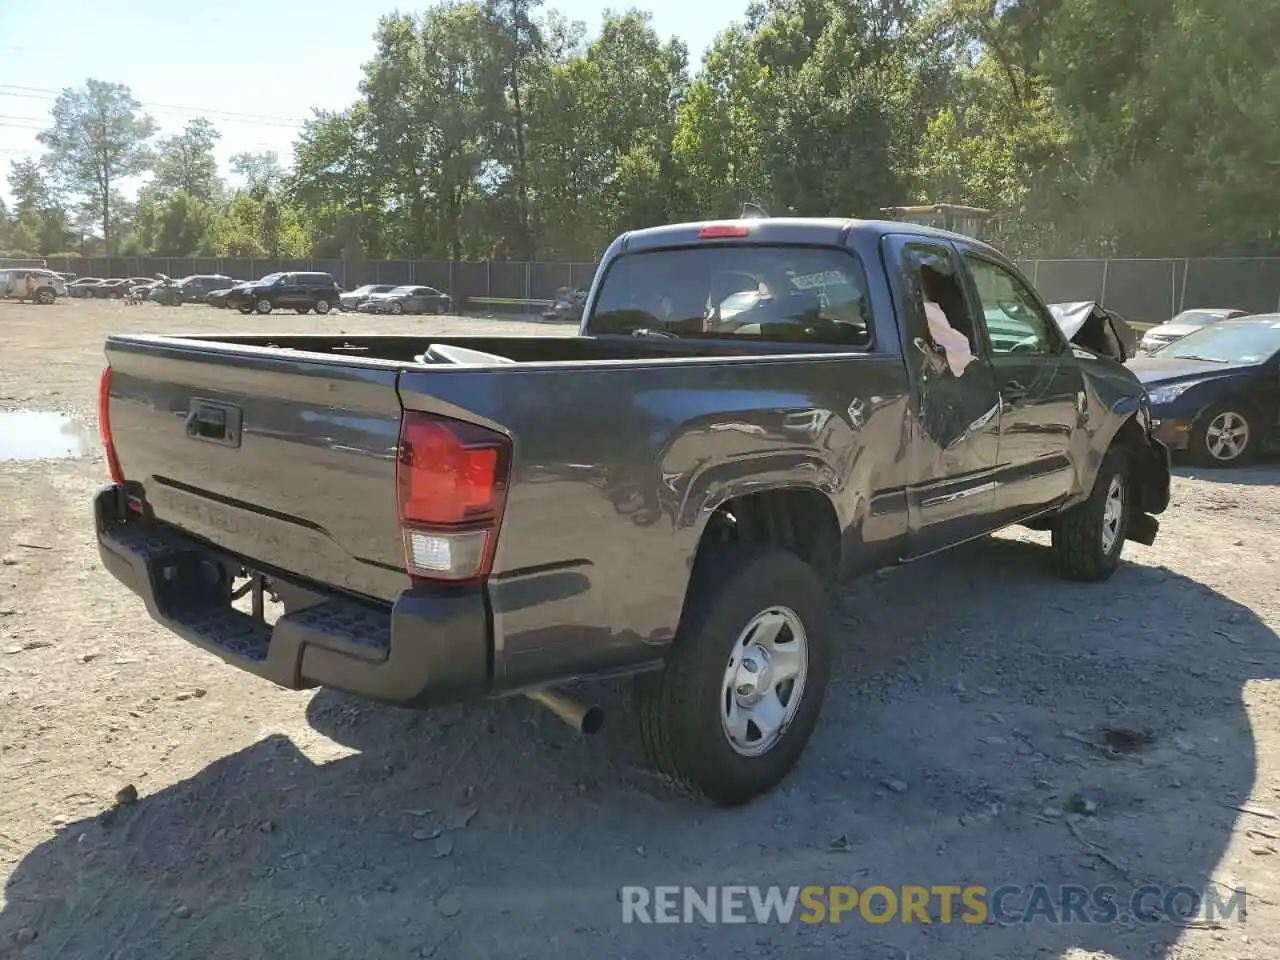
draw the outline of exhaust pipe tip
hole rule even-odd
[[[526,693],[527,697],[547,709],[558,718],[583,735],[593,735],[601,729],[604,723],[605,715],[603,709],[596,705],[584,705],[562,694],[549,690],[537,690]]]
[[[596,734],[602,729],[605,719],[605,714],[603,709],[597,705],[592,705],[584,712],[580,725],[580,733],[589,736]]]

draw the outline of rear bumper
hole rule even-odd
[[[143,600],[151,617],[175,634],[241,669],[292,690],[326,686],[389,704],[424,707],[484,698],[490,690],[492,638],[490,614],[483,590],[477,587],[447,590],[406,590],[390,607],[359,601],[280,580],[308,598],[307,604],[283,614],[273,626],[233,608],[230,601],[231,576],[242,566],[242,561],[171,526],[128,515],[122,488],[110,485],[95,497],[95,520],[101,560],[110,573]]]

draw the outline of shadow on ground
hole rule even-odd
[[[624,703],[613,689],[611,734],[585,742],[522,699],[423,715],[381,708],[322,691],[310,704],[315,728],[361,752],[318,766],[282,737],[271,737],[109,817],[73,823],[27,855],[9,881],[0,928],[0,954],[30,957],[368,958],[685,957],[1034,958],[1078,947],[1127,959],[1165,956],[1182,929],[1173,924],[871,924],[854,915],[841,924],[624,926],[617,897],[622,884],[851,884],[1115,885],[1121,896],[1139,884],[1207,886],[1254,784],[1256,752],[1241,693],[1246,680],[1278,676],[1277,638],[1251,611],[1199,584],[1160,568],[1130,563],[1105,586],[1064,584],[1050,575],[1043,546],[996,538],[859,584],[841,606],[844,640],[822,724],[802,764],[782,789],[741,811],[709,811],[672,797],[631,766],[633,737]],[[1080,741],[1108,739],[1119,747],[1114,755]],[[1089,811],[1069,825],[1059,810]]]
[[[1270,455],[1259,459],[1247,466],[1232,468],[1225,468],[1198,466],[1185,463],[1177,463],[1172,472],[1173,476],[1184,479],[1192,479],[1219,484],[1257,486],[1280,486],[1280,455]]]

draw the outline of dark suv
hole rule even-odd
[[[149,299],[163,305],[180,305],[184,303],[202,303],[207,293],[232,287],[236,283],[232,278],[221,275],[191,275],[176,283],[154,287]]]
[[[342,290],[331,274],[313,272],[290,272],[272,274],[242,288],[233,288],[228,295],[227,305],[245,314],[253,313],[268,314],[273,310],[291,308],[301,315],[313,310],[318,314],[326,314],[338,306]]]

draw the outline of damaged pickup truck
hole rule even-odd
[[[665,226],[621,235],[602,258],[575,337],[269,336],[110,336],[100,396],[100,425],[112,482],[95,499],[101,560],[165,628],[234,665],[289,689],[329,686],[386,703],[418,707],[528,693],[585,728],[600,716],[554,691],[569,681],[634,673],[640,732],[650,759],[674,786],[722,806],[744,803],[780,782],[797,761],[818,720],[836,640],[827,604],[842,579],[917,559],[1016,523],[1052,531],[1052,557],[1065,577],[1100,582],[1116,571],[1126,539],[1150,545],[1169,499],[1169,452],[1153,436],[1144,390],[1129,371],[1067,341],[1042,300],[1005,256],[975,240],[908,224],[831,219],[760,219]]]

